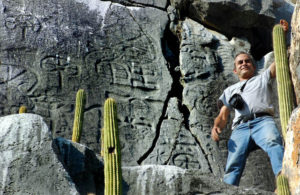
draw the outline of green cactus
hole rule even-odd
[[[277,194],[280,195],[290,195],[288,180],[284,175],[280,174],[280,176],[279,174],[276,180],[277,190]]]
[[[101,149],[100,154],[103,158],[104,156],[104,138],[103,140],[104,136],[104,128],[101,128]]]
[[[21,106],[19,109],[19,114],[26,113],[27,113],[27,107],[25,106]]]
[[[276,67],[278,97],[279,103],[280,121],[281,119],[282,134],[285,141],[288,122],[293,109],[293,96],[292,85],[289,70],[287,54],[285,35],[285,33],[282,27],[279,24],[274,26],[273,31],[273,43],[275,59]]]
[[[79,143],[80,141],[82,131],[82,127],[84,115],[85,99],[86,99],[84,90],[83,89],[79,89],[76,95],[76,106],[75,110],[73,128],[72,141],[75,142]]]
[[[104,144],[103,148],[104,160],[104,164],[105,186],[105,195],[122,195],[122,183],[121,160],[121,156],[119,140],[118,132],[116,104],[113,98],[109,98],[105,101],[104,108],[104,125],[103,134]]]

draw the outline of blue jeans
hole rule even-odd
[[[254,143],[265,151],[269,156],[274,174],[277,175],[281,171],[282,167],[282,162],[284,150],[282,143],[282,140],[275,123],[271,116],[263,116],[239,125],[234,129],[228,142],[228,157],[224,177],[224,182],[233,185],[238,185],[246,162],[247,157],[251,148],[253,147]]]

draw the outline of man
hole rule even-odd
[[[274,174],[276,175],[281,171],[284,149],[282,145],[282,140],[274,121],[273,117],[274,113],[274,108],[272,104],[272,96],[271,79],[276,77],[276,68],[274,63],[265,71],[260,75],[255,75],[255,66],[251,55],[242,52],[235,56],[234,64],[234,68],[233,72],[239,77],[240,82],[237,83],[225,89],[220,99],[224,105],[222,106],[219,114],[215,119],[211,134],[214,141],[218,141],[220,132],[226,125],[231,109],[235,109],[235,117],[233,121],[233,131],[228,142],[228,157],[225,170],[224,181],[226,183],[234,185],[238,185],[245,165],[247,156],[254,143],[263,149],[269,156]],[[240,105],[234,104],[237,96],[241,97],[238,101]]]
[[[245,165],[247,156],[254,144],[254,143],[263,149],[269,156],[274,174],[277,176],[280,172],[282,168],[282,162],[284,150],[281,137],[276,126],[272,116],[274,115],[274,108],[272,104],[272,96],[271,79],[276,77],[276,70],[275,63],[272,63],[269,68],[260,75],[255,75],[255,70],[256,68],[252,56],[242,51],[241,53],[237,54],[234,60],[234,68],[233,72],[239,77],[240,82],[237,83],[225,89],[219,100],[223,103],[219,115],[215,118],[214,125],[211,132],[212,139],[215,141],[219,141],[219,135],[224,127],[226,126],[231,109],[235,109],[235,116],[232,127],[233,131],[228,142],[228,157],[225,170],[224,181],[226,183],[234,185],[238,185]],[[286,33],[288,30],[288,23],[284,20],[280,20],[280,23]]]
[[[254,143],[263,149],[269,156],[274,174],[278,175],[282,168],[282,162],[284,150],[281,137],[276,126],[272,116],[274,115],[274,108],[271,101],[272,96],[271,79],[276,77],[276,70],[275,63],[272,63],[269,68],[260,75],[255,75],[255,70],[256,68],[252,56],[242,51],[241,53],[237,54],[234,60],[234,68],[233,72],[239,77],[240,82],[237,83],[225,89],[223,93],[219,98],[223,105],[218,116],[214,119],[214,125],[211,132],[212,139],[215,141],[219,141],[219,135],[224,127],[226,126],[231,109],[235,109],[235,116],[232,127],[233,131],[228,142],[228,157],[225,169],[224,182],[233,185],[238,185],[245,165],[248,154],[254,144]],[[280,23],[284,31],[288,32],[288,23],[284,20],[280,20]]]

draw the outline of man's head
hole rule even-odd
[[[254,61],[251,55],[245,52],[240,52],[235,56],[234,63],[234,68],[233,72],[238,76],[240,80],[246,80],[250,78],[255,75],[255,69],[256,69]]]

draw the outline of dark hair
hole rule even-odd
[[[238,56],[242,54],[246,54],[250,59],[252,64],[253,64],[254,67],[256,67],[256,63],[252,55],[246,52],[242,51],[238,53],[237,53],[234,58],[234,71],[236,67],[235,62],[235,61],[237,57]]]

